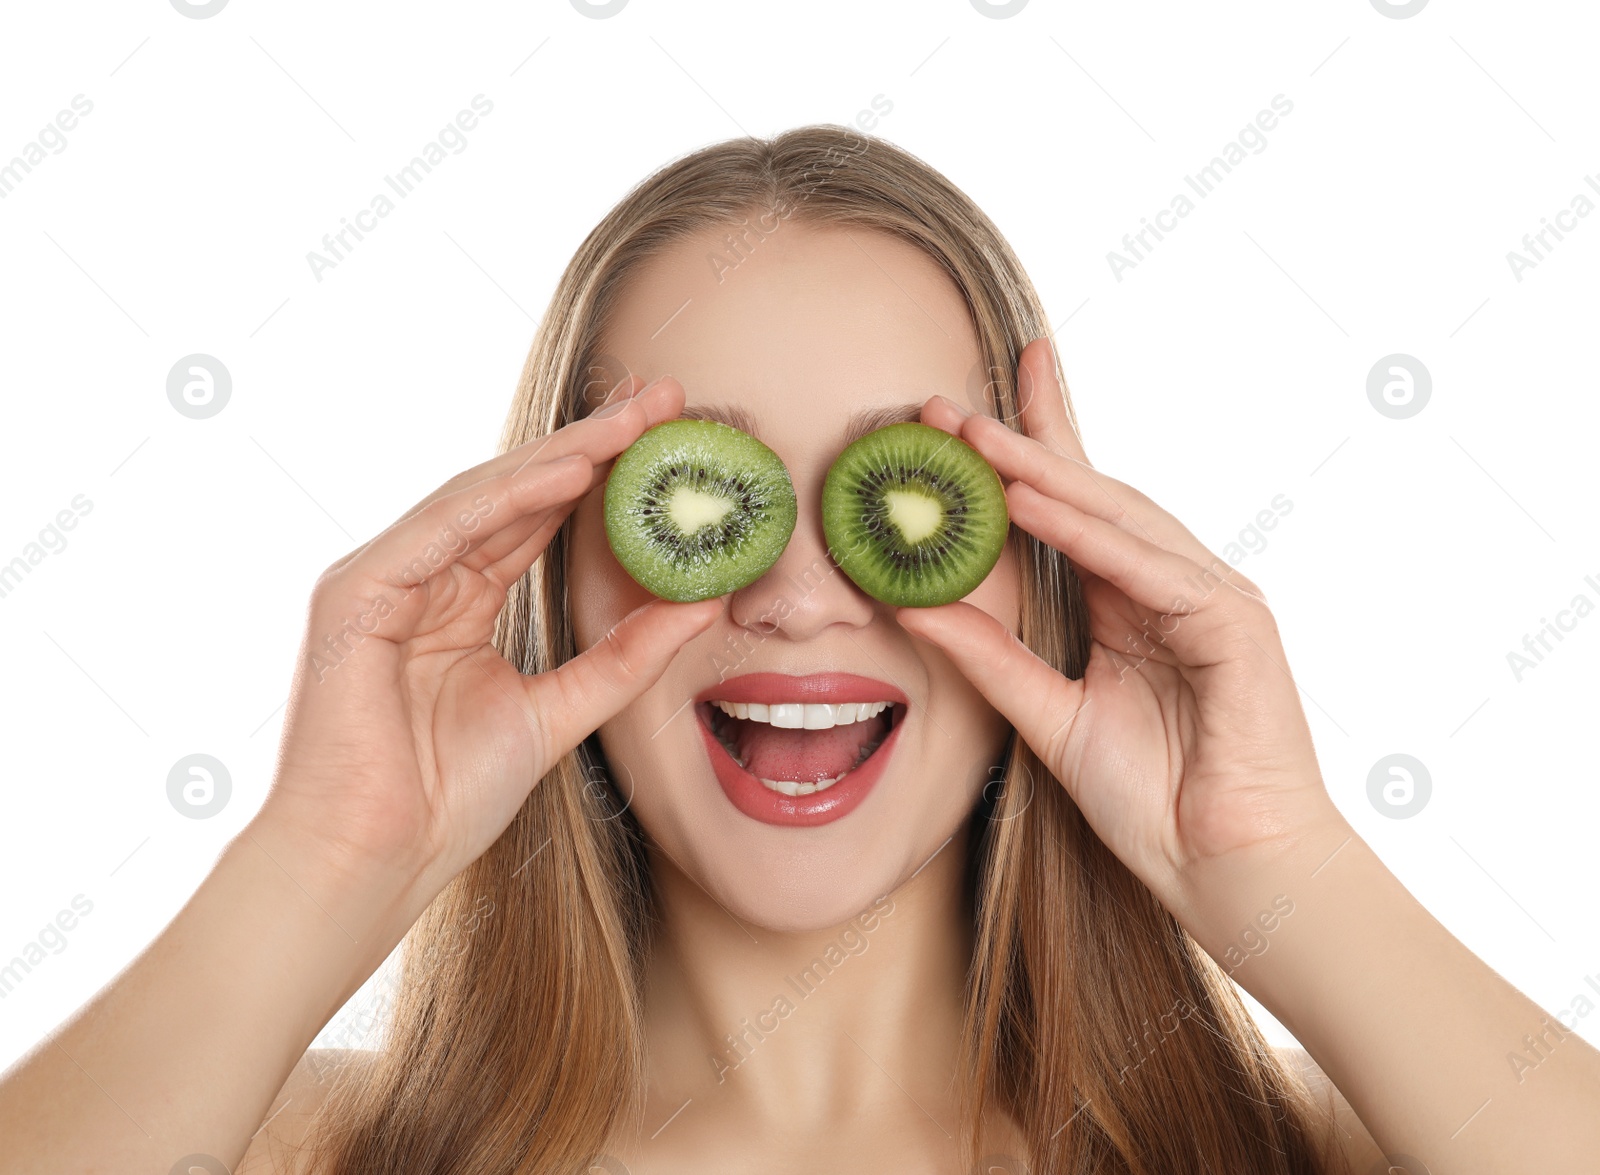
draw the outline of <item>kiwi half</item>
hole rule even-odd
[[[778,455],[750,434],[715,421],[671,420],[648,429],[614,461],[602,494],[607,538],[619,563],[640,585],[657,596],[682,603],[716,597],[748,585],[765,573],[780,556],[796,524],[796,496],[787,471]]]
[[[822,495],[822,522],[834,562],[868,595],[893,605],[923,607],[956,602],[977,587],[997,563],[1009,531],[1009,518],[1002,482],[993,468],[975,449],[953,435],[925,424],[906,422],[879,428],[846,447],[827,472]]]

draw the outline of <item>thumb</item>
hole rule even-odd
[[[525,679],[528,701],[552,743],[547,752],[553,759],[567,752],[654,684],[680,649],[710,626],[724,608],[726,597],[681,604],[658,599],[631,612],[587,650],[552,671]]]
[[[897,609],[897,620],[908,632],[938,646],[1053,771],[1058,769],[1063,741],[1084,701],[1083,682],[1069,679],[1044,662],[994,617],[969,603],[957,603],[935,607]]]

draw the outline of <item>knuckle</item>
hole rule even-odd
[[[1016,670],[1024,656],[1029,655],[1029,650],[1014,633],[1007,632],[1002,646],[995,654],[995,672],[1002,677],[1008,676]]]
[[[616,430],[624,430],[636,427],[644,412],[643,406],[635,399],[629,398],[611,402],[600,407],[582,422],[593,421],[595,427]]]
[[[449,519],[454,504],[450,494],[441,493],[426,504],[417,516],[419,522],[430,532],[435,530]]]
[[[552,748],[556,745],[557,733],[551,714],[547,712],[547,706],[531,704],[521,708],[533,736],[543,748]],[[542,769],[537,773],[540,778],[545,774]]]
[[[1043,746],[1039,748],[1043,762],[1051,766],[1064,762],[1072,719],[1068,717],[1056,723],[1044,740]]]
[[[638,670],[631,662],[627,645],[622,636],[621,624],[609,630],[603,638],[610,656],[609,660],[614,670],[603,675],[605,684],[615,692],[624,692],[627,683],[639,680]]]
[[[312,586],[311,595],[313,601],[323,603],[341,598],[347,593],[347,578],[345,571],[358,552],[352,552],[327,566],[319,575]]]
[[[1117,527],[1121,528],[1124,522],[1130,519],[1131,515],[1125,503],[1126,499],[1123,494],[1110,491],[1108,486],[1107,504],[1099,516],[1105,521]]]
[[[518,464],[515,468],[519,470],[537,462],[553,460],[562,455],[560,451],[551,452],[552,448],[558,446],[559,439],[583,421],[578,421],[562,427],[555,432],[530,441],[525,447],[525,451],[520,453]]]
[[[1256,582],[1237,572],[1233,572],[1233,583],[1239,590],[1264,604],[1266,600],[1264,591]]]
[[[1250,604],[1265,605],[1265,594],[1258,584],[1222,560],[1214,557],[1210,565],[1220,581],[1219,586],[1225,585],[1231,590],[1227,593],[1228,597],[1246,605]]]
[[[1089,529],[1086,518],[1077,516],[1069,512],[1067,516],[1059,521],[1061,538],[1064,546],[1076,549],[1088,535]]]
[[[1129,581],[1140,584],[1160,580],[1160,571],[1151,556],[1142,551],[1135,551],[1127,554],[1123,572]],[[1192,606],[1185,602],[1182,610],[1192,610]]]
[[[1257,592],[1246,591],[1241,589],[1229,593],[1231,610],[1236,617],[1254,630],[1277,635],[1278,629],[1276,618],[1264,597]],[[1236,589],[1242,586],[1235,584]]]
[[[338,611],[361,600],[363,592],[370,590],[372,580],[364,575],[363,555],[368,546],[363,546],[348,553],[325,568],[313,583],[310,594],[311,606],[314,612],[325,613]]]
[[[1130,486],[1118,490],[1118,497],[1129,503],[1141,514],[1147,517],[1159,518],[1167,512],[1153,499],[1141,491]]]

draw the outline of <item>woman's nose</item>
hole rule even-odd
[[[729,617],[739,626],[762,636],[781,634],[791,640],[809,640],[837,623],[854,630],[871,622],[879,606],[842,573],[829,555],[820,517],[821,484],[796,487],[799,506],[795,529],[780,558],[761,578],[732,594]]]

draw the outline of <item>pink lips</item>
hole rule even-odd
[[[797,676],[772,673],[754,673],[736,677],[702,691],[695,699],[701,735],[714,773],[727,798],[745,815],[768,824],[809,827],[839,819],[859,805],[879,778],[897,744],[903,720],[895,721],[888,735],[867,760],[824,791],[791,797],[771,790],[740,766],[728,753],[711,729],[708,703],[713,701],[775,703],[815,703],[838,704],[885,701],[895,703],[900,716],[909,702],[904,692],[890,683],[853,674],[831,673]]]

